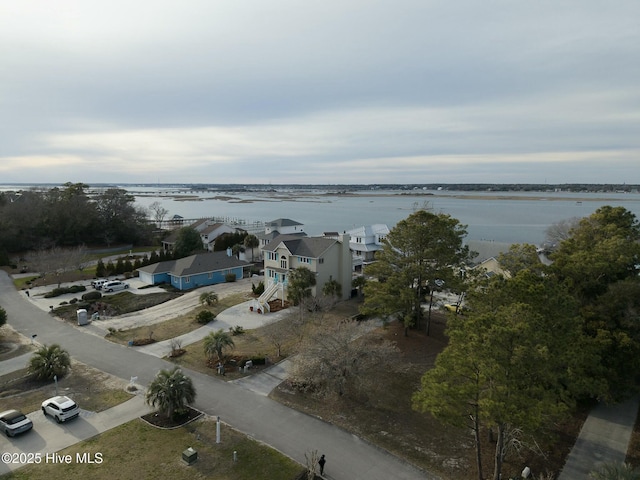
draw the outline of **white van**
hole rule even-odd
[[[127,283],[119,281],[108,281],[101,286],[101,290],[107,292],[112,292],[121,290],[130,288],[129,287]]]

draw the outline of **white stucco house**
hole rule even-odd
[[[353,269],[360,270],[365,266],[375,261],[376,252],[382,250],[385,238],[391,232],[386,224],[374,224],[356,228],[346,232],[350,237],[349,245],[353,255]]]

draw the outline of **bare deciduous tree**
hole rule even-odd
[[[571,236],[571,230],[576,227],[577,227],[581,219],[578,217],[573,217],[573,218],[562,220],[549,226],[546,230],[546,241],[552,245],[557,245]]]
[[[375,382],[376,373],[381,369],[390,368],[394,361],[396,349],[392,344],[368,332],[367,326],[354,321],[343,321],[316,334],[306,341],[302,350],[295,359],[292,378],[296,384],[324,396],[335,394],[339,396],[360,391],[371,382]]]
[[[155,222],[156,222],[158,228],[162,228],[162,223],[164,219],[169,212],[168,210],[164,208],[160,202],[156,201],[149,206],[149,209]]]
[[[317,472],[316,468],[318,463],[318,459],[319,459],[317,450],[313,450],[309,452],[305,452],[305,459],[307,470],[307,480],[315,480]]]
[[[263,333],[276,349],[276,357],[282,357],[282,348],[284,344],[291,340],[297,334],[292,328],[292,322],[291,318],[287,318],[265,325],[262,329]]]
[[[58,288],[62,280],[62,275],[67,272],[78,270],[82,271],[88,265],[89,259],[87,249],[83,246],[68,249],[56,247],[48,249],[42,249],[33,253],[30,257],[34,269],[40,273],[44,277],[54,275],[58,282]]]

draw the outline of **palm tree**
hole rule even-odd
[[[200,295],[199,299],[201,304],[205,305],[210,307],[217,304],[219,300],[218,295],[214,292],[205,292]]]
[[[244,246],[247,248],[251,248],[252,256],[251,254],[252,262],[254,259],[254,248],[258,247],[259,245],[259,239],[254,235],[249,235],[245,236],[244,242]]]
[[[56,344],[50,346],[44,345],[38,349],[30,359],[28,369],[29,373],[34,375],[37,380],[52,380],[55,376],[62,377],[67,373],[70,367],[70,358],[69,353]]]
[[[146,395],[146,403],[157,408],[159,412],[173,419],[176,414],[184,411],[188,404],[192,404],[195,400],[196,392],[191,379],[184,374],[179,367],[175,367],[171,370],[160,370],[148,387]]]
[[[219,361],[222,362],[223,356],[223,350],[227,348],[233,348],[235,344],[230,334],[221,329],[217,331],[209,333],[204,339],[204,352],[207,356],[212,357],[214,353],[217,355]]]

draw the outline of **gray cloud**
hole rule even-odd
[[[257,2],[158,1],[151,10],[145,2],[61,0],[54,8],[35,0],[0,7],[0,57],[3,61],[0,103],[0,176],[8,181],[156,181],[158,176],[185,181],[248,182],[288,178],[290,182],[318,183],[330,181],[340,169],[342,182],[407,181],[426,172],[445,180],[540,182],[539,159],[555,181],[640,182],[637,168],[640,95],[638,1],[626,0],[606,5],[594,0],[562,2],[463,1],[455,2],[414,0],[369,2],[295,1]],[[604,176],[594,151],[608,162]]]

